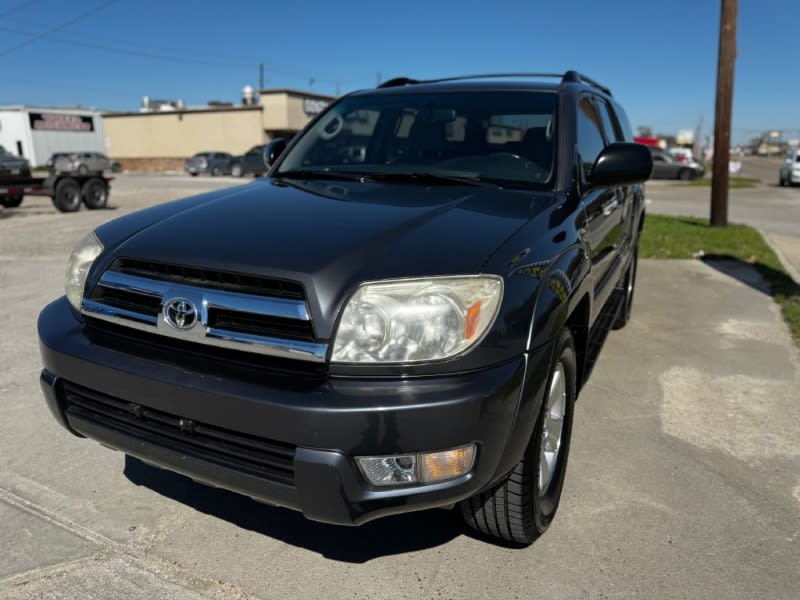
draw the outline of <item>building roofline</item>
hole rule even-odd
[[[13,111],[26,112],[30,111],[41,112],[54,112],[58,111],[63,112],[88,113],[95,114],[102,114],[102,110],[96,108],[92,108],[69,106],[37,106],[22,104],[16,104],[14,105],[0,105],[0,111]]]
[[[192,114],[199,114],[225,112],[254,111],[262,111],[262,107],[256,103],[256,105],[240,106],[212,107],[189,108],[161,111],[157,110],[149,111],[107,112],[102,113],[103,118],[109,118],[143,116],[162,116]]]
[[[339,97],[331,95],[308,91],[304,91],[291,88],[268,88],[266,89],[262,89],[258,91],[259,95],[279,94],[283,93],[289,95],[315,98],[329,100],[335,100]]]

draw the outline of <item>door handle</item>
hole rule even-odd
[[[608,200],[601,205],[602,211],[604,216],[610,215],[619,205],[619,200],[616,196]]]

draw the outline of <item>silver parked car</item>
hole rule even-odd
[[[53,171],[61,173],[76,173],[82,175],[93,173],[101,173],[106,170],[117,172],[121,171],[121,167],[120,163],[109,158],[102,153],[94,152],[75,152],[71,153],[62,153],[54,154],[46,164]]]
[[[790,186],[800,184],[800,149],[796,149],[788,153],[780,170],[779,179],[780,186]]]
[[[213,176],[217,176],[230,173],[232,164],[234,163],[234,157],[228,153],[220,152],[202,152],[196,154],[185,162],[185,169],[190,175],[195,176],[201,173],[207,173]]]
[[[705,174],[705,166],[694,158],[688,159],[680,160],[667,151],[654,148],[651,148],[653,163],[652,179],[678,179],[687,181],[701,177]]]

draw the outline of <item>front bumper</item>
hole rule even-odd
[[[327,378],[314,382],[276,380],[267,372],[244,378],[235,370],[229,378],[150,359],[117,349],[93,344],[63,297],[45,308],[39,318],[40,347],[44,366],[41,381],[46,401],[57,420],[67,429],[154,464],[219,487],[227,488],[266,502],[302,511],[309,519],[338,524],[359,524],[381,516],[453,504],[489,486],[518,460],[526,440],[515,440],[530,429],[515,422],[527,372],[547,373],[549,347],[481,371],[446,376],[405,379]],[[371,487],[361,475],[352,457],[448,449],[475,442],[479,453],[472,471],[456,479],[432,484],[385,488]],[[267,468],[259,470],[234,455],[225,439],[274,448],[288,456],[277,477]],[[537,382],[535,386],[537,396],[545,382]],[[207,430],[215,438],[198,438]],[[98,412],[86,411],[98,401]],[[277,460],[271,454],[263,461]]]

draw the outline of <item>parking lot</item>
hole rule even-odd
[[[461,525],[455,512],[437,510],[384,519],[354,529],[307,522],[300,514],[272,507],[159,470],[69,434],[56,424],[40,396],[36,317],[43,306],[63,293],[64,270],[70,249],[84,234],[109,219],[174,198],[247,182],[230,178],[124,174],[113,183],[108,210],[59,214],[47,198],[27,198],[20,208],[0,211],[0,578],[0,598],[103,598],[111,588],[119,598],[567,598],[747,598],[796,599],[800,593],[800,358],[777,309],[759,278],[749,271],[701,261],[641,261],[633,320],[624,330],[611,333],[591,379],[578,401],[569,470],[559,514],[550,530],[528,549],[508,548],[478,538]],[[732,195],[732,220],[759,218],[758,202],[767,202],[776,234],[796,243],[800,191],[763,186]],[[707,189],[661,183],[649,189],[651,211],[707,214]]]

